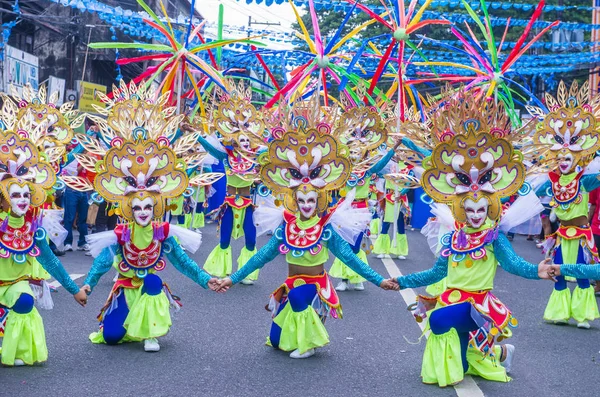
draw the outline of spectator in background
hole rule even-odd
[[[589,222],[591,226],[592,231],[596,248],[600,248],[600,188],[598,188],[589,193],[589,212],[588,216]],[[595,283],[594,290],[597,295],[600,291],[600,280],[596,280]]]
[[[66,186],[63,197],[64,219],[64,226],[68,233],[65,242],[65,251],[73,251],[73,227],[76,218],[77,220],[77,229],[79,233],[79,237],[77,245],[77,250],[88,251],[89,247],[86,241],[86,237],[88,233],[87,218],[89,207],[88,194],[84,192],[79,192]],[[62,170],[62,175],[79,176],[93,180],[94,175],[88,175],[88,173],[78,162],[74,157]],[[91,123],[85,134],[95,136],[98,132],[98,128],[95,124]],[[79,144],[78,146],[70,149],[74,152],[78,152]]]

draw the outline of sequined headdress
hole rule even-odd
[[[513,129],[503,104],[484,98],[475,98],[462,90],[455,94],[446,98],[445,102],[430,114],[431,127],[426,131],[411,131],[412,135],[417,140],[416,134],[421,134],[420,143],[430,143],[431,155],[422,161],[424,172],[421,178],[421,184],[426,193],[435,201],[449,205],[456,220],[462,223],[466,222],[466,214],[463,205],[467,199],[477,202],[485,198],[488,203],[488,217],[495,221],[499,220],[502,212],[501,199],[516,194],[524,183],[526,174],[522,152],[515,149],[513,144],[524,137],[520,130]]]
[[[260,174],[262,182],[277,196],[284,196],[284,207],[291,212],[298,212],[296,201],[295,192],[300,191],[307,193],[311,191],[317,192],[318,196],[317,208],[319,212],[326,210],[328,203],[328,192],[343,187],[346,183],[351,169],[347,147],[339,143],[330,133],[331,129],[330,125],[322,123],[314,126],[308,126],[308,120],[302,116],[297,116],[288,124],[298,126],[287,130],[280,127],[273,128],[272,132],[275,139],[269,144],[268,149],[259,159],[261,166]]]
[[[57,164],[65,153],[66,145],[70,144],[74,136],[74,129],[80,126],[85,121],[85,115],[73,109],[74,102],[66,102],[61,105],[57,105],[59,93],[54,91],[49,96],[43,84],[37,92],[28,84],[23,87],[22,96],[13,85],[10,90],[12,98],[2,93],[5,109],[0,120],[0,129],[27,130],[37,135],[31,137],[41,151],[45,151],[48,155],[48,160],[58,168]]]
[[[167,107],[168,92],[157,99],[154,90],[138,87],[133,82],[127,87],[123,82],[119,88],[113,86],[113,100],[101,94],[101,98],[107,105],[105,109],[98,107],[98,111],[106,116],[106,120],[96,116],[90,116],[100,127],[100,137],[96,138],[81,134],[76,137],[88,153],[76,156],[82,166],[91,172],[97,173],[93,184],[84,178],[74,177],[62,177],[66,184],[75,189],[84,191],[94,190],[104,199],[119,206],[121,215],[128,220],[133,220],[131,203],[134,198],[142,200],[150,196],[155,201],[154,218],[161,219],[165,211],[165,200],[183,195],[189,184],[202,185],[212,183],[223,174],[201,174],[190,181],[186,172],[187,168],[194,165],[195,161],[189,161],[188,156],[197,156],[189,151],[196,145],[197,135],[191,133],[177,139],[177,128],[183,117],[175,115],[176,107]]]
[[[589,84],[587,80],[579,89],[578,81],[574,81],[569,90],[563,80],[559,84],[556,98],[549,93],[545,93],[545,99],[548,110],[547,112],[538,107],[530,106],[526,107],[531,115],[539,120],[534,137],[535,143],[546,144],[550,146],[550,152],[554,158],[559,155],[572,155],[574,164],[584,166],[590,161],[598,148],[600,137],[600,95],[590,100]]]

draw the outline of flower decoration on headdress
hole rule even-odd
[[[70,144],[74,136],[74,129],[80,126],[85,121],[85,115],[73,109],[74,102],[66,102],[60,106],[56,104],[59,98],[59,92],[52,92],[48,98],[46,86],[41,86],[38,91],[34,90],[31,85],[27,84],[22,88],[22,96],[13,85],[11,88],[11,98],[3,94],[5,108],[0,119],[0,130],[27,130],[31,133],[29,139],[36,144],[39,150],[47,152],[50,163],[58,162],[65,153],[66,145]]]
[[[311,191],[317,192],[318,196],[317,208],[319,212],[326,210],[328,203],[328,191],[339,189],[345,185],[351,169],[350,163],[347,157],[347,148],[339,144],[333,136],[329,135],[330,127],[326,125],[321,125],[316,128],[305,129],[301,128],[288,131],[270,143],[267,152],[260,157],[261,163],[261,178],[264,184],[276,195],[285,196],[284,205],[288,211],[294,212],[298,210],[295,198],[295,191],[301,191],[307,193]]]
[[[518,192],[524,182],[526,174],[523,162],[523,154],[514,148],[511,140],[516,138],[518,134],[512,130],[510,122],[502,104],[483,98],[477,99],[462,92],[449,98],[431,117],[431,140],[435,144],[430,157],[423,160],[424,173],[421,178],[423,189],[434,201],[450,205],[456,220],[460,222],[466,222],[466,214],[463,205],[467,199],[477,202],[483,199],[488,201],[488,217],[498,221],[502,211],[501,198],[510,196]]]
[[[531,106],[527,108],[531,115],[540,119],[533,139],[537,143],[550,145],[550,152],[555,156],[561,155],[565,156],[571,154],[574,164],[585,166],[597,149],[600,138],[599,124],[596,118],[597,111],[600,105],[600,95],[590,101],[589,83],[586,81],[580,88],[575,80],[569,90],[562,80],[558,87],[557,98],[548,93],[545,94],[546,105],[548,109],[548,113],[540,108]]]
[[[142,200],[149,197],[154,198],[154,217],[158,219],[163,216],[165,209],[165,200],[181,196],[190,184],[186,170],[195,163],[187,161],[188,156],[195,156],[193,149],[197,139],[197,134],[189,134],[176,139],[177,128],[184,116],[174,116],[175,107],[166,107],[168,94],[163,95],[155,101],[153,92],[133,83],[128,86],[122,83],[120,89],[113,87],[113,99],[102,97],[107,106],[103,111],[107,117],[106,121],[99,117],[92,117],[99,126],[101,135],[98,139],[81,134],[77,137],[88,153],[76,155],[81,165],[89,171],[97,173],[93,184],[83,178],[63,176],[63,180],[72,188],[83,191],[94,190],[107,201],[119,204],[121,215],[129,220],[133,219],[131,201],[136,197]],[[196,185],[209,184],[220,178],[223,174],[203,174],[202,180],[196,180]]]

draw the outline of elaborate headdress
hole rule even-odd
[[[550,145],[550,153],[555,157],[560,154],[565,155],[571,154],[575,165],[585,166],[591,159],[598,147],[600,136],[600,125],[598,117],[600,117],[600,95],[590,100],[589,84],[587,80],[580,88],[575,80],[568,91],[565,83],[561,81],[558,87],[557,98],[548,93],[544,94],[548,113],[540,108],[532,106],[527,107],[530,114],[539,120],[534,137],[536,143]]]
[[[349,160],[347,158],[347,148],[339,144],[333,136],[329,135],[330,127],[323,124],[314,128],[304,129],[303,127],[285,132],[274,130],[276,138],[268,145],[268,151],[259,158],[261,165],[260,173],[262,182],[277,195],[284,195],[284,205],[286,209],[294,213],[298,210],[295,198],[295,192],[302,191],[306,193],[310,191],[318,192],[318,212],[325,211],[328,205],[328,191],[339,189],[345,185],[351,169]]]
[[[56,91],[47,98],[46,87],[42,85],[37,92],[28,84],[23,87],[23,95],[19,94],[15,87],[11,86],[12,100],[8,95],[1,94],[4,100],[2,112],[0,119],[0,130],[13,131],[23,130],[28,132],[28,139],[35,144],[40,151],[44,151],[47,155],[47,160],[58,170],[60,161],[65,153],[66,146],[72,141],[74,133],[73,129],[80,126],[85,119],[85,115],[73,110],[74,102],[66,102],[60,106],[56,105],[59,95]]]
[[[369,154],[375,151],[383,144],[387,141],[388,134],[385,123],[376,110],[366,107],[354,107],[344,112],[339,119],[332,133],[337,138],[339,142],[347,146],[355,168],[362,168],[369,169],[378,158]]]
[[[201,174],[189,181],[186,169],[193,167],[197,161],[188,161],[190,156],[195,159],[197,155],[190,152],[197,140],[197,134],[189,134],[177,139],[177,128],[184,116],[174,116],[175,107],[166,107],[168,92],[157,99],[153,90],[147,90],[142,86],[138,87],[132,82],[128,88],[123,82],[120,89],[113,86],[113,99],[101,96],[107,107],[97,109],[107,116],[106,120],[96,116],[91,116],[100,127],[101,137],[98,139],[81,134],[76,137],[86,150],[86,154],[76,155],[81,165],[89,171],[97,173],[93,184],[83,178],[66,176],[62,179],[71,187],[78,190],[95,190],[107,201],[118,204],[122,216],[128,220],[133,220],[131,201],[135,198],[142,200],[149,197],[154,199],[154,218],[161,219],[165,210],[165,200],[182,195],[190,183],[197,185],[209,184],[220,178],[223,174]]]
[[[12,101],[8,96],[3,95],[5,106],[9,107],[8,111],[15,114],[16,125],[8,127],[4,119],[0,121],[0,129],[35,129],[40,136],[36,140],[39,150],[47,150],[51,158],[58,158],[64,154],[65,148],[72,140],[74,136],[74,129],[80,126],[85,121],[85,115],[73,110],[74,102],[66,102],[59,106],[55,103],[59,100],[59,92],[54,92],[47,98],[46,87],[42,85],[37,92],[28,84],[23,87],[22,96],[13,85],[11,89]]]
[[[435,201],[449,205],[456,220],[462,223],[466,222],[466,214],[463,205],[467,199],[477,202],[485,198],[488,202],[488,217],[497,221],[502,213],[501,198],[516,194],[524,183],[526,174],[522,153],[514,148],[513,142],[522,138],[519,131],[513,130],[503,104],[494,102],[483,97],[475,98],[461,91],[449,98],[430,116],[431,130],[421,132],[420,142],[430,142],[432,154],[421,162],[425,170],[421,178],[421,184],[426,193]]]

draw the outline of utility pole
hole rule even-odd
[[[250,33],[251,25],[256,25],[275,26],[281,26],[280,22],[275,23],[267,22],[260,22],[252,21],[252,16],[249,16],[248,21],[248,28],[247,35],[248,39],[250,37]],[[266,70],[263,69],[262,74],[261,80],[264,82],[266,81]],[[261,100],[265,100],[264,95],[261,95]],[[250,48],[250,43],[248,46],[248,50],[252,49]]]

